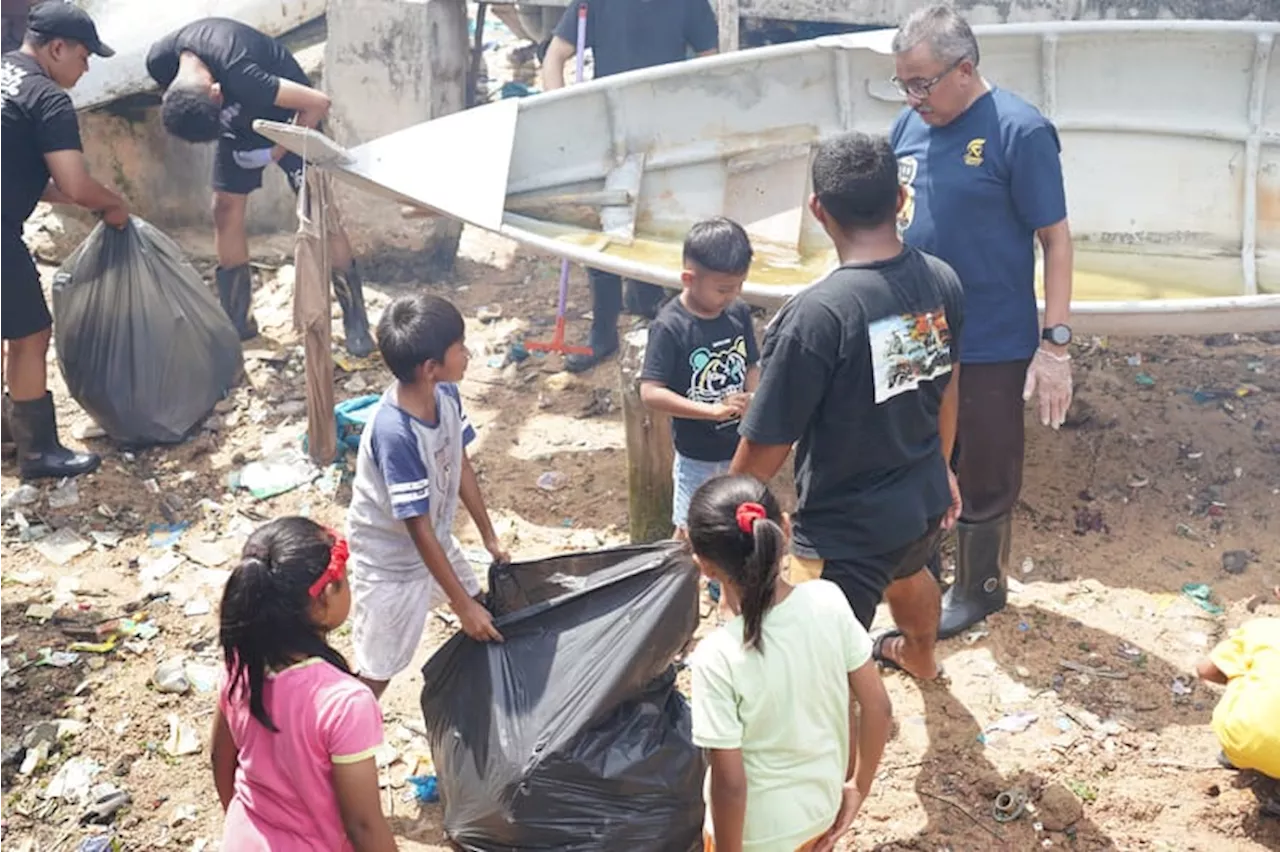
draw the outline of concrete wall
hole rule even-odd
[[[465,0],[343,0],[328,7],[329,36],[325,46],[326,89],[334,101],[327,131],[344,146],[351,147],[463,108],[469,53]],[[358,255],[368,255],[375,247],[414,267],[424,261],[435,267],[451,266],[462,224],[448,219],[402,219],[399,204],[338,183],[337,194],[346,226]],[[419,162],[405,163],[405,168],[436,170],[485,168],[485,163],[433,161],[425,150]],[[396,278],[384,270],[381,279]]]

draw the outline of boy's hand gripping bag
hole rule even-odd
[[[171,239],[141,218],[131,217],[127,226],[119,230],[99,223],[56,273],[53,284],[54,334],[59,363],[70,394],[113,439],[131,445],[181,442],[234,383],[243,369],[240,338],[216,298]]]
[[[439,784],[446,833],[459,848],[473,852],[520,850],[682,852],[702,849],[704,756],[692,742],[690,707],[675,687],[675,658],[691,638],[698,622],[698,572],[680,547],[669,542],[569,555],[490,568],[490,606],[505,643],[479,644],[459,632],[424,665],[423,711]]]

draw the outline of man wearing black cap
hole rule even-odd
[[[83,11],[65,2],[46,2],[32,8],[22,46],[0,58],[3,147],[0,192],[3,238],[2,253],[3,337],[8,346],[5,370],[9,392],[5,400],[6,425],[11,426],[23,479],[71,477],[96,470],[100,461],[96,455],[72,452],[59,443],[53,400],[47,389],[46,358],[53,323],[35,264],[22,238],[23,225],[39,201],[77,205],[97,212],[111,227],[124,227],[130,214],[125,199],[90,177],[83,155],[76,113],[67,92],[87,70],[89,54],[110,58],[115,52],[101,42],[92,19]]]
[[[191,143],[218,142],[213,173],[215,241],[219,264],[216,275],[221,304],[244,340],[257,335],[257,326],[251,314],[252,282],[245,222],[248,195],[260,187],[266,167],[274,162],[282,169],[295,193],[301,189],[303,161],[252,130],[256,118],[316,127],[329,111],[329,96],[311,87],[307,76],[287,49],[272,37],[236,20],[212,17],[194,21],[154,43],[145,61],[149,74],[165,90],[161,117],[167,131]],[[343,313],[346,350],[360,358],[373,349],[362,289],[346,234],[339,226],[330,231],[333,285]]]

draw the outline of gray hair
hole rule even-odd
[[[904,53],[923,43],[927,43],[936,59],[947,64],[957,63],[968,58],[976,66],[979,60],[979,49],[977,41],[968,23],[947,3],[937,3],[917,10],[900,25],[892,41],[892,51],[896,54]]]

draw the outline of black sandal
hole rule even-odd
[[[891,629],[882,632],[873,638],[871,656],[877,663],[882,670],[898,671],[909,674],[893,659],[884,654],[884,644],[886,640],[903,636],[902,632],[896,629]]]
[[[881,670],[898,671],[912,678],[923,682],[940,682],[945,679],[945,673],[941,664],[937,665],[937,675],[930,681],[925,681],[916,677],[904,668],[895,660],[885,654],[884,645],[887,640],[905,636],[902,632],[896,628],[884,631],[873,638],[871,657],[877,663]]]

